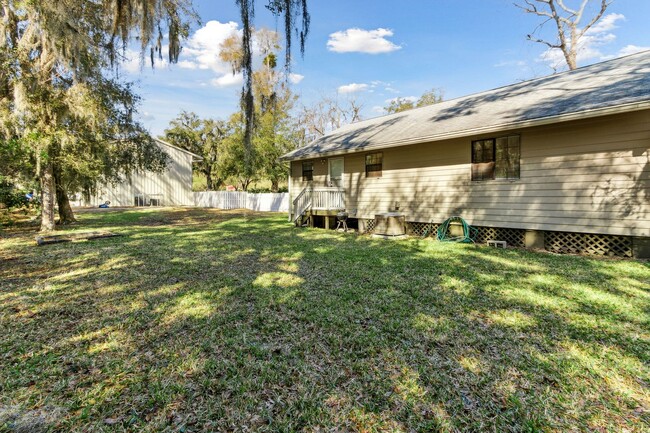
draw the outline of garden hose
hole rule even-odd
[[[437,230],[437,238],[439,241],[446,242],[473,243],[478,234],[478,230],[470,225],[460,216],[452,216],[443,222]],[[457,222],[461,223],[463,230],[463,236],[459,236],[453,237],[448,235],[449,225],[453,222]]]

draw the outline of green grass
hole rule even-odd
[[[0,247],[0,431],[151,432],[283,431],[326,432],[461,432],[472,431],[521,432],[647,432],[650,428],[650,267],[647,262],[565,256],[442,243],[418,239],[392,242],[316,229],[296,229],[282,215],[179,209],[80,214],[81,224],[67,230],[109,229],[125,236],[94,241],[34,247],[33,232],[13,228],[2,233]]]

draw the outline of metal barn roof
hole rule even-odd
[[[163,145],[177,150],[190,155],[192,158],[192,162],[198,162],[203,161],[203,157],[187,150],[171,144],[159,138],[154,138],[155,141]]]

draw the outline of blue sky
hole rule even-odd
[[[553,73],[552,65],[559,64],[555,54],[546,52],[544,46],[527,41],[526,36],[539,24],[539,18],[526,14],[512,5],[513,0],[390,0],[310,0],[311,29],[303,58],[296,49],[291,69],[293,89],[300,97],[300,103],[309,104],[323,96],[336,97],[342,100],[352,98],[363,104],[363,118],[379,116],[389,100],[396,97],[417,97],[430,88],[440,88],[447,99]],[[142,122],[156,135],[161,134],[170,120],[182,110],[194,111],[203,117],[226,118],[237,109],[241,83],[217,57],[220,41],[241,28],[234,0],[194,0],[202,22],[193,26],[190,39],[185,41],[180,64],[159,63],[153,71],[149,66],[141,69],[136,54],[124,66],[123,78],[136,82],[136,87],[143,99],[141,110]],[[579,60],[580,66],[650,47],[650,0],[615,0],[608,9],[606,15],[587,37]],[[257,0],[256,26],[282,31],[282,25],[264,9],[265,0]],[[550,35],[554,27],[547,25],[538,35]],[[578,0],[564,0],[570,4]]]

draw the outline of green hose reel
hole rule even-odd
[[[443,222],[437,230],[437,238],[439,241],[446,242],[474,243],[478,233],[478,229],[469,225],[461,216],[452,216]],[[453,237],[448,235],[450,223],[458,222],[462,225],[463,231],[463,236],[457,236]]]

